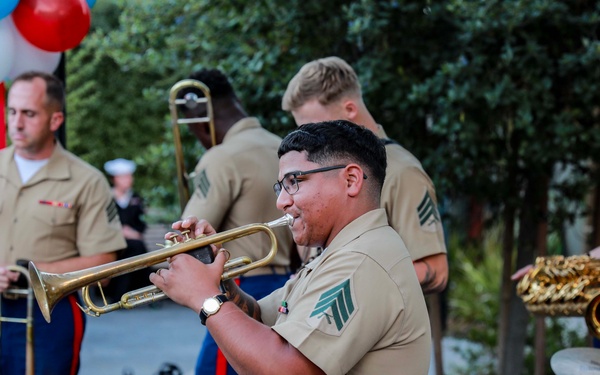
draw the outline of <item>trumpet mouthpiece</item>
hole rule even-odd
[[[289,227],[293,226],[294,218],[289,214],[285,214],[284,216],[276,220],[270,222],[266,224],[269,228],[273,228],[282,226],[286,225]]]

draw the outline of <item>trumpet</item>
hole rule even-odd
[[[179,128],[179,124],[208,123],[212,145],[216,146],[216,136],[211,98],[209,88],[203,83],[197,80],[191,79],[184,79],[174,84],[170,90],[169,101],[169,105],[172,124],[173,140],[175,149],[178,183],[178,189],[181,211],[183,212],[190,197],[188,181],[189,176],[186,171],[181,136]],[[195,108],[201,104],[205,104],[207,116],[187,119],[179,119],[178,105],[183,105],[190,109]],[[183,90],[193,90],[201,92],[204,96],[200,97],[193,91],[188,92],[183,98],[178,98],[178,93]]]
[[[224,271],[221,277],[222,281],[236,277],[249,271],[269,264],[277,253],[277,241],[272,229],[277,227],[286,226],[291,227],[294,220],[291,215],[287,214],[276,220],[262,224],[258,223],[250,224],[212,235],[193,239],[187,239],[183,242],[144,254],[97,266],[82,270],[60,274],[48,273],[39,271],[33,262],[29,262],[29,272],[32,288],[41,311],[47,322],[51,322],[51,312],[58,301],[67,295],[82,288],[82,296],[85,306],[80,308],[88,315],[96,316],[120,309],[130,309],[166,298],[165,294],[158,288],[152,285],[123,294],[120,301],[110,304],[105,301],[104,306],[98,306],[94,304],[89,294],[89,285],[99,284],[101,280],[108,279],[158,264],[177,254],[186,253],[207,246],[227,242],[260,232],[267,233],[271,242],[271,247],[269,252],[264,258],[254,261],[245,256],[232,259],[225,264]]]

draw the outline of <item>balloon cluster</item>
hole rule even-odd
[[[25,71],[38,70],[50,73],[55,71],[60,61],[61,53],[75,47],[81,42],[88,32],[91,24],[91,9],[97,0],[0,0],[0,82],[12,79]]]

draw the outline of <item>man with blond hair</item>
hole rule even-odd
[[[418,160],[408,151],[397,143],[388,138],[382,126],[376,122],[363,101],[361,86],[356,73],[348,63],[337,57],[328,57],[306,63],[289,83],[282,100],[282,108],[292,114],[298,127],[308,123],[341,119],[348,120],[366,127],[378,136],[386,144],[387,162],[386,178],[383,187],[381,205],[386,211],[389,223],[401,236],[410,252],[419,281],[425,294],[438,293],[445,289],[448,277],[447,254],[441,220],[437,208],[437,201],[434,185]]]

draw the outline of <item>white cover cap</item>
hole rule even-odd
[[[136,169],[136,165],[133,161],[121,158],[109,161],[104,164],[104,168],[107,173],[112,176],[115,176],[127,174],[133,174]]]

